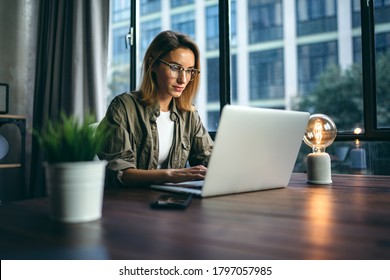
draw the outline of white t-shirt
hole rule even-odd
[[[158,168],[162,168],[166,167],[166,161],[168,157],[169,153],[171,147],[173,142],[174,127],[174,123],[170,118],[171,111],[166,112],[160,111],[160,115],[157,119],[157,125],[159,140],[159,149]]]

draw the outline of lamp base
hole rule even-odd
[[[332,184],[331,175],[331,163],[329,154],[325,153],[309,153],[307,159],[307,182],[311,184]]]

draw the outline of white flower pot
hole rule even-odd
[[[47,192],[49,197],[50,211],[50,215],[53,220],[72,223],[93,221],[101,218],[102,212],[102,207],[106,161],[88,161],[86,162],[73,162],[49,164],[45,163],[45,169]]]

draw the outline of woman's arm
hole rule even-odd
[[[207,130],[204,126],[197,111],[194,111],[195,116],[192,123],[193,130],[192,131],[192,143],[190,155],[188,160],[191,166],[199,165],[203,165],[207,166],[213,149],[214,143],[209,134]]]
[[[176,169],[165,169],[145,170],[129,168],[124,170],[122,176],[121,180],[125,186],[148,186],[152,184],[175,183],[193,180],[204,180],[207,169],[206,167],[202,165],[192,167],[188,168]]]

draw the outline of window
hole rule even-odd
[[[377,122],[378,128],[390,128],[390,113],[388,105],[390,98],[390,45],[390,32],[385,32],[383,33],[378,33],[376,36],[376,93],[377,101],[376,99],[377,109]]]
[[[249,41],[251,44],[278,39],[282,39],[283,35],[282,8],[282,1],[266,0],[248,0],[248,11],[249,19],[248,17],[249,27],[248,31],[249,37]]]
[[[360,36],[358,37],[354,37],[353,40],[353,62],[360,65],[360,67],[362,63],[362,59],[361,38]]]
[[[112,50],[112,65],[115,66],[120,66],[124,64],[128,64],[129,58],[130,60],[130,55],[125,45],[125,36],[122,34],[126,34],[128,32],[128,28],[126,27],[118,27],[120,28],[113,29],[112,32],[112,37],[113,35],[112,42],[113,45]]]
[[[376,64],[375,62],[376,70],[376,87],[375,91],[376,95],[376,120],[378,129],[390,128],[390,114],[388,113],[388,109],[385,102],[390,98],[389,90],[390,84],[390,80],[389,76],[390,72],[389,64],[390,60],[390,30],[387,25],[390,21],[390,1],[386,0],[381,0],[379,1],[375,1],[374,9],[375,21],[375,50]],[[356,36],[353,42],[354,62],[362,68],[362,50],[361,45],[362,43],[361,36]],[[361,27],[360,17],[361,15],[360,4],[358,1],[353,1],[352,5],[354,16],[353,27]]]
[[[157,0],[141,0],[140,7],[141,15],[145,15],[153,13],[160,11],[161,7],[161,1]]]
[[[390,22],[390,0],[381,0],[379,1],[375,1],[375,18],[376,40],[375,53],[376,59],[376,94],[377,124],[379,129],[390,129],[390,115],[387,103],[390,98],[390,32],[388,25]]]
[[[154,36],[162,30],[173,29],[186,33],[194,38],[200,47],[202,68],[201,85],[196,104],[203,121],[212,133],[217,131],[222,99],[235,104],[269,108],[306,110],[312,113],[320,112],[332,116],[338,127],[338,137],[328,151],[331,155],[333,172],[348,173],[390,174],[390,143],[384,140],[390,137],[390,115],[387,104],[390,97],[390,0],[364,1],[363,6],[360,0],[297,0],[293,1],[273,0],[230,0],[230,15],[221,8],[228,2],[215,0],[178,0],[162,1],[152,0],[130,1],[139,5],[136,48],[137,52],[136,61],[131,59],[123,41],[129,29],[129,14],[130,0],[112,0],[110,81],[110,90],[114,96],[128,88],[128,74],[139,71],[144,52]],[[304,156],[308,153],[304,144],[295,171],[305,171]],[[352,159],[348,156],[351,149],[364,149],[365,157]],[[229,21],[230,34],[220,33]],[[356,135],[352,132],[358,127],[362,129],[362,134]],[[226,41],[220,41],[220,37],[230,39],[226,50]],[[373,16],[374,27],[370,25],[370,12]],[[229,67],[219,68],[227,62]],[[129,61],[134,63],[130,71]],[[231,90],[225,90],[227,82]],[[371,71],[375,68],[375,76]]]
[[[217,50],[219,47],[219,31],[218,10],[218,6],[212,5],[214,6],[207,7],[206,10],[206,30],[207,50]]]
[[[360,4],[360,0],[351,0],[352,4],[352,9],[351,7],[352,13],[352,27],[360,27],[361,25],[361,21]]]
[[[390,50],[390,32],[386,32],[382,33],[377,33],[375,37],[376,44],[375,48],[376,52],[376,55],[378,58],[382,56],[387,54]],[[361,60],[362,55],[361,44],[361,37],[359,36],[360,37],[353,37],[353,42],[354,62],[359,64],[360,66],[362,63],[362,58]]]
[[[139,50],[140,56],[141,61],[147,48],[153,39],[161,30],[161,22],[158,18],[153,20],[149,20],[141,23],[140,30],[141,34],[144,34],[140,38],[140,48]]]
[[[237,15],[236,2],[237,1],[233,0],[231,2],[231,32],[230,37],[231,35],[231,40],[230,44],[232,47],[236,47],[237,45]]]
[[[384,23],[388,23],[390,18],[390,1],[386,0],[376,0],[372,2],[374,2],[375,18],[375,23],[378,24]],[[360,27],[361,25],[361,16],[360,1],[358,0],[351,0],[352,2],[353,23],[353,27]]]
[[[219,102],[219,82],[215,82],[219,80],[219,58],[211,58],[207,59],[207,73],[208,71],[207,80],[207,93],[208,91],[207,99],[208,103]]]
[[[129,86],[129,73],[130,69],[129,65],[130,59],[130,54],[126,48],[125,40],[125,36],[127,33],[129,28],[130,6],[130,1],[124,0],[114,0],[110,2],[112,14],[111,13],[110,53],[109,51],[110,64],[108,76],[108,93],[106,99],[108,105],[113,98],[113,97],[119,93],[127,91]]]
[[[237,55],[233,54],[231,60],[231,67],[232,71],[231,72],[232,78],[231,82],[232,98],[231,102],[236,104],[238,103],[238,99],[237,84],[238,84],[237,79]]]
[[[128,21],[130,17],[130,1],[124,0],[114,0],[111,2],[111,6],[112,14],[111,19],[113,23],[119,22]]]
[[[219,118],[220,114],[218,110],[211,110],[207,112],[208,126],[211,132],[216,130],[218,126]],[[212,129],[214,130],[211,130]]]
[[[250,100],[255,101],[265,99],[284,99],[284,76],[283,49],[274,49],[271,50],[256,52],[250,54]]]
[[[390,49],[390,32],[386,32],[382,33],[378,33],[376,36],[376,55],[378,56],[385,55]]]
[[[319,77],[327,68],[333,64],[338,65],[337,48],[337,42],[331,41],[332,42],[316,43],[298,46],[298,68],[299,86],[298,91],[300,95],[309,95],[312,90],[314,89],[318,82]]]
[[[171,7],[173,8],[183,6],[189,4],[193,4],[194,2],[194,0],[171,0]]]
[[[384,23],[388,23],[390,18],[390,1],[386,0],[376,0],[374,1],[375,13],[375,23],[377,24]]]
[[[173,30],[179,31],[188,35],[193,38],[195,38],[195,22],[194,15],[193,11],[189,12],[177,14],[174,14],[171,19],[172,27]]]
[[[324,32],[335,31],[337,30],[337,23],[336,0],[297,0],[297,19],[298,17],[297,32],[298,36],[320,33]]]

